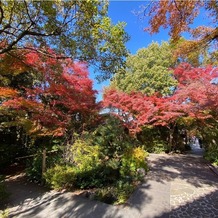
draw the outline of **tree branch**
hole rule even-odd
[[[29,16],[29,20],[30,20],[32,25],[35,25],[35,23],[32,19],[29,13],[28,5],[27,4],[25,0],[24,0],[24,4],[27,12],[28,18]]]
[[[1,25],[4,17],[4,12],[1,5],[1,1],[0,4],[0,15],[1,13],[0,18],[0,23]]]

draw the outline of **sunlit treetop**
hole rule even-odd
[[[145,6],[144,11],[144,15],[148,18],[149,26],[144,29],[152,34],[159,32],[161,27],[165,28],[169,28],[169,34],[173,40],[175,42],[179,40],[183,32],[189,32],[193,36],[193,40],[186,41],[183,45],[179,47],[179,53],[188,53],[201,48],[204,47],[212,49],[216,51],[218,44],[218,25],[217,27],[218,19],[218,2],[215,0],[209,0],[207,1],[197,0],[196,1],[190,0],[185,1],[175,0],[156,1],[151,1]],[[195,28],[194,29],[192,25],[196,19],[202,12],[203,9],[205,15],[204,22],[207,22],[206,26],[201,25]]]
[[[112,80],[111,87],[115,88],[127,93],[136,92],[140,92],[147,95],[151,95],[158,92],[165,96],[171,94],[173,90],[177,83],[173,77],[170,68],[174,67],[176,63],[176,60],[174,60],[171,48],[169,43],[163,41],[160,45],[156,42],[152,42],[147,48],[143,48],[139,49],[135,55],[128,55],[126,62],[126,67],[119,70]]]

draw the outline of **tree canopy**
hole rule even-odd
[[[127,93],[136,92],[140,92],[144,94],[151,95],[157,92],[161,93],[163,95],[168,95],[173,92],[173,88],[177,85],[176,81],[173,77],[171,68],[176,64],[176,62],[173,57],[172,51],[169,43],[163,41],[161,45],[155,42],[153,42],[146,48],[139,49],[135,55],[128,55],[126,62],[126,68],[120,69],[113,79],[113,80],[110,86]]]
[[[108,3],[104,1],[18,1],[14,0],[12,1],[1,1],[0,6],[0,54],[10,52],[15,49],[25,49],[34,50],[49,55],[53,55],[47,52],[47,47],[52,48],[55,52],[54,57],[58,58],[69,57],[75,60],[86,61],[96,66],[102,73],[99,79],[107,79],[123,64],[127,51],[124,44],[129,39],[124,30],[124,23],[120,23],[113,25],[110,19],[107,15]]]
[[[7,63],[8,59],[11,60],[11,67],[8,67],[7,74],[3,75],[6,84],[1,84],[0,91],[1,96],[0,97],[2,102],[0,107],[1,115],[8,118],[2,123],[2,126],[28,126],[29,134],[33,134],[37,136],[42,135],[60,136],[65,135],[74,130],[81,131],[81,128],[85,128],[85,124],[89,125],[89,121],[92,122],[94,117],[97,113],[99,108],[95,101],[95,97],[96,91],[92,89],[92,82],[88,77],[87,65],[84,63],[74,62],[70,59],[62,59],[58,60],[48,56],[45,56],[35,51],[29,52],[25,52],[23,50],[16,54],[23,58],[21,63],[21,61],[6,54],[1,55],[2,61],[3,63]],[[21,78],[29,78],[29,80],[18,79]]]
[[[218,40],[218,29],[217,24],[218,18],[218,14],[217,7],[218,9],[218,4],[216,0],[201,1],[202,0],[192,1],[187,1],[171,0],[161,1],[150,1],[145,7],[144,14],[149,20],[149,26],[145,30],[151,33],[158,33],[161,27],[165,28],[169,28],[169,34],[174,41],[175,42],[179,40],[183,32],[189,32],[193,36],[193,40],[186,41],[178,48],[179,54],[183,53],[186,54],[190,52],[204,48],[208,48],[208,45],[215,52],[212,56],[217,56],[216,48]],[[206,12],[207,16],[204,17],[204,21],[208,21],[208,24],[200,26],[194,27],[192,25],[200,13],[202,9]]]
[[[201,121],[205,124],[207,119],[217,120],[218,86],[212,82],[214,78],[218,78],[218,69],[211,67],[194,68],[190,64],[184,63],[174,69],[174,75],[178,82],[178,85],[173,95],[166,97],[159,97],[158,95],[146,96],[139,92],[131,93],[130,94],[112,89],[106,90],[104,97],[104,106],[115,109],[119,113],[115,116],[118,116],[130,130],[134,132],[141,131],[141,127],[145,125],[164,126],[170,126],[170,125],[183,117],[187,117]]]

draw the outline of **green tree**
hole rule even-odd
[[[85,61],[95,65],[101,72],[99,79],[105,79],[110,78],[111,74],[115,72],[117,68],[123,64],[127,51],[124,45],[128,37],[124,30],[124,23],[120,23],[113,25],[111,21],[107,16],[108,2],[95,0],[93,1],[61,1],[57,0],[53,1],[14,1],[1,1],[0,6],[0,54],[9,53],[15,49],[36,49],[37,51],[51,56],[52,54],[47,52],[48,47],[54,50],[53,56],[57,58],[70,57],[75,60]]]
[[[167,95],[171,94],[173,90],[172,87],[176,86],[176,82],[172,76],[172,70],[168,70],[175,65],[175,63],[169,43],[164,42],[160,45],[156,42],[152,42],[147,48],[143,48],[137,51],[136,55],[129,55],[126,62],[126,68],[120,69],[113,79],[111,86],[112,87],[128,93],[134,91],[138,92],[139,91],[144,94],[151,95],[157,92],[161,93],[163,95]]]

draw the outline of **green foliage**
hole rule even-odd
[[[126,203],[126,202],[134,190],[135,188],[134,184],[132,183],[121,180],[119,180],[116,185],[115,196],[116,194],[116,200],[115,204],[121,204]]]
[[[74,167],[68,166],[56,165],[55,167],[48,169],[46,173],[45,172],[44,177],[48,185],[49,184],[52,188],[57,189],[62,189],[66,188],[71,189],[76,186],[75,185],[76,177],[76,172]]]
[[[42,148],[37,148],[39,149],[34,148],[31,150],[31,154],[35,155],[26,160],[26,173],[30,181],[41,182],[43,177],[42,174]],[[62,154],[61,147],[57,147],[57,150],[47,150],[46,161],[46,167],[49,168],[53,167],[54,166],[63,162],[62,158]],[[35,150],[35,154],[33,154],[34,152]]]
[[[8,218],[9,216],[9,210],[7,209],[1,212],[0,210],[0,218]]]
[[[102,158],[102,154],[101,154],[99,145],[91,145],[89,139],[77,139],[71,147],[71,150],[73,158],[72,165],[73,163],[73,168],[75,169],[77,178],[75,186],[82,188],[99,187],[103,185],[105,183],[110,181],[110,179],[109,178],[107,182],[107,176],[109,176],[110,169],[101,162],[103,161],[99,158]]]
[[[121,160],[121,165],[120,172],[123,177],[127,177],[130,176],[134,178],[134,177],[138,178],[137,177],[139,173],[136,171],[141,168],[145,169],[145,173],[148,169],[146,161],[146,157],[148,156],[148,153],[143,150],[142,148],[138,147],[136,148],[132,148],[127,150],[124,154]]]
[[[218,145],[212,145],[214,146],[210,146],[207,150],[205,156],[206,159],[215,165],[217,165],[218,167]]]
[[[206,151],[205,154],[205,158],[211,162],[212,163],[216,165],[218,165],[218,124],[216,123],[210,122],[210,126],[205,126],[201,131],[201,135],[198,136],[202,139],[203,139],[203,147],[204,147]]]
[[[114,117],[108,117],[102,125],[99,125],[97,129],[93,132],[91,139],[93,144],[96,144],[100,146],[101,151],[106,158],[120,157],[120,155],[122,155],[124,150],[130,147],[133,147],[136,143],[136,141],[128,135],[128,130],[124,128],[124,127],[120,121],[120,120]]]
[[[94,146],[90,145],[90,140],[81,139],[77,138],[74,143],[71,147],[70,151],[71,161],[66,164],[68,165],[61,166],[57,165],[48,170],[45,174],[45,178],[47,183],[51,185],[53,188],[70,187],[69,184],[74,187],[81,188],[100,187],[105,183],[111,181],[107,177],[110,171],[108,167],[104,167],[100,158],[101,154],[100,150],[98,145]],[[71,179],[73,171],[74,175],[73,182]],[[65,174],[61,180],[63,172]],[[62,168],[62,171],[59,169]],[[62,184],[66,183],[66,185]],[[66,180],[69,179],[69,181]]]
[[[115,185],[115,186],[106,187],[106,188],[99,189],[95,192],[94,199],[104,202],[105,203],[118,205],[116,204],[122,204],[126,202],[132,193],[134,189],[134,185],[128,182],[124,182],[121,180],[119,180]]]
[[[92,146],[93,145],[88,145],[86,141],[78,139],[74,142],[74,143],[71,148],[72,156],[73,154],[73,163],[79,171],[89,171],[99,166],[100,164],[100,149],[98,145]]]
[[[167,139],[168,133],[168,129],[164,127],[156,127],[150,126],[146,125],[148,126],[144,126],[142,131],[137,136],[138,139],[141,143],[146,151],[150,153],[159,153],[168,151],[171,148],[169,148]]]
[[[213,164],[218,165],[218,125],[217,120],[212,119],[208,119],[207,122],[204,123],[204,126],[200,125],[196,125],[197,127],[194,132],[196,136],[202,140],[202,146],[205,150],[205,158],[211,162]]]
[[[42,153],[38,152],[39,153],[35,156],[29,159],[27,159],[26,164],[27,165],[26,169],[26,173],[28,177],[29,180],[32,181],[36,182],[40,182],[42,178]]]
[[[27,1],[25,2],[12,0],[14,1],[5,1],[1,3],[1,12],[5,15],[1,17],[1,27],[2,31],[0,35],[0,55],[12,50],[26,48],[33,49],[32,45],[36,46],[35,50],[39,50],[46,55],[44,48],[50,46],[52,50],[67,57],[71,57],[75,60],[85,61],[91,64],[98,68],[98,72],[103,72],[98,77],[102,79],[109,79],[118,67],[123,65],[125,56],[127,55],[127,51],[125,44],[129,38],[125,32],[123,23],[113,24],[107,15],[108,7],[108,1],[61,1],[57,0],[51,1]],[[13,28],[16,26],[16,30]]]
[[[177,84],[176,80],[172,77],[172,70],[168,70],[175,65],[175,63],[169,43],[164,42],[160,45],[157,43],[153,42],[146,48],[139,49],[136,55],[129,55],[126,62],[126,68],[120,69],[113,79],[111,86],[112,87],[125,92],[130,93],[134,91],[138,92],[139,91],[144,94],[151,95],[157,92],[161,93],[163,95],[168,95],[172,93],[173,89]]]
[[[70,188],[88,189],[93,188],[97,189],[95,196],[96,199],[109,203],[115,204],[124,203],[132,192],[134,187],[134,183],[141,180],[144,175],[140,170],[147,171],[147,167],[146,158],[148,154],[141,148],[136,146],[138,142],[127,134],[126,130],[117,119],[110,117],[92,133],[83,132],[82,136],[75,136],[75,140],[70,149],[71,154],[68,154],[68,163],[57,165],[48,169],[44,176],[47,183],[52,187],[58,189],[65,188],[72,189]]]
[[[167,142],[162,140],[158,141],[160,140],[154,140],[153,142],[152,151],[151,149],[152,153],[156,153],[159,154],[157,153],[168,152],[169,150],[168,146],[169,147],[168,145],[167,147]]]
[[[100,201],[101,201],[108,204],[112,204],[116,201],[115,188],[111,187],[104,187],[106,188],[99,189],[95,192],[94,199]]]

